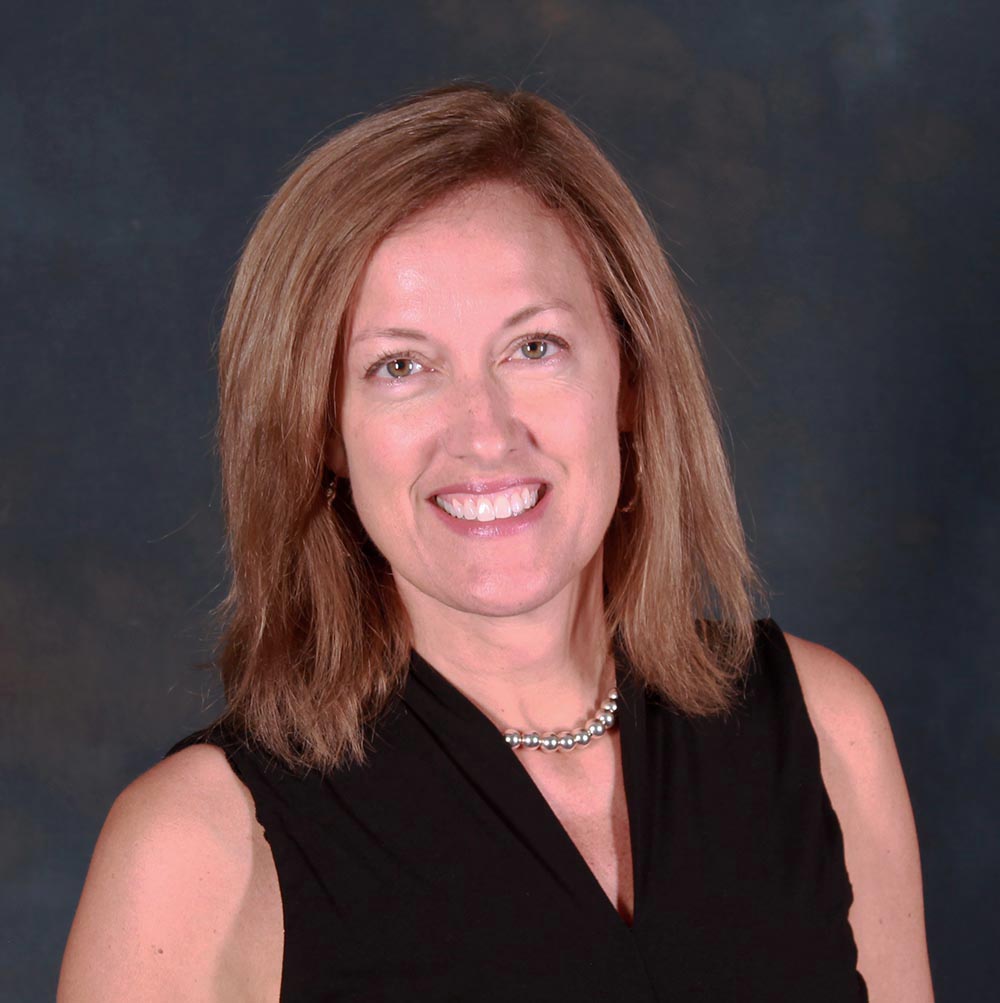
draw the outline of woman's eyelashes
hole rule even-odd
[[[367,369],[365,373],[366,378],[375,378],[390,382],[398,382],[429,368],[412,354],[405,352],[388,352],[376,359]],[[539,363],[550,359],[568,349],[568,345],[562,338],[549,334],[533,334],[523,338],[514,346],[512,352],[504,361]]]

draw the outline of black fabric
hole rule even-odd
[[[773,620],[761,620],[742,705],[726,719],[692,720],[651,699],[636,685],[622,656],[617,657],[623,766],[632,835],[635,911],[631,928],[620,917],[533,782],[486,716],[415,652],[404,693],[379,728],[368,763],[327,777],[294,775],[237,742],[214,738],[253,797],[277,869],[284,911],[285,939],[282,1001],[502,1000],[535,1001],[576,998],[640,1001],[788,1001],[818,1003],[868,1000],[847,915],[852,898],[839,824],[822,782],[817,745],[785,639]],[[206,739],[198,732],[170,751]]]

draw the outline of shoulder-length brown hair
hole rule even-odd
[[[309,152],[270,201],[250,234],[234,276],[219,345],[220,395],[219,441],[232,582],[219,611],[224,627],[219,659],[228,705],[219,722],[237,728],[287,764],[327,769],[364,758],[365,733],[405,678],[409,651],[408,624],[385,561],[364,534],[343,482],[332,507],[324,503],[324,452],[336,427],[335,398],[337,370],[355,289],[374,248],[404,218],[471,182],[500,179],[515,183],[561,217],[580,242],[619,331],[623,378],[635,401],[633,430],[623,438],[623,500],[605,540],[605,601],[607,626],[645,684],[688,715],[718,714],[731,706],[753,642],[753,601],[758,585],[747,551],[696,339],[663,251],[628,186],[591,140],[558,108],[534,94],[475,84],[455,84],[425,92],[356,122]]]

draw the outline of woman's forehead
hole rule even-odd
[[[418,311],[450,306],[459,310],[496,301],[498,309],[508,309],[511,297],[534,301],[566,301],[579,311],[591,308],[595,294],[588,266],[569,229],[555,213],[544,208],[534,196],[512,185],[496,183],[464,191],[409,218],[377,247],[361,280],[355,322],[365,324],[367,314],[391,310]]]

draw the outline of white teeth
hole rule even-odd
[[[517,517],[537,505],[540,487],[522,487],[499,493],[479,495],[460,494],[454,495],[437,495],[435,500],[439,507],[453,517],[470,521],[486,522]]]

